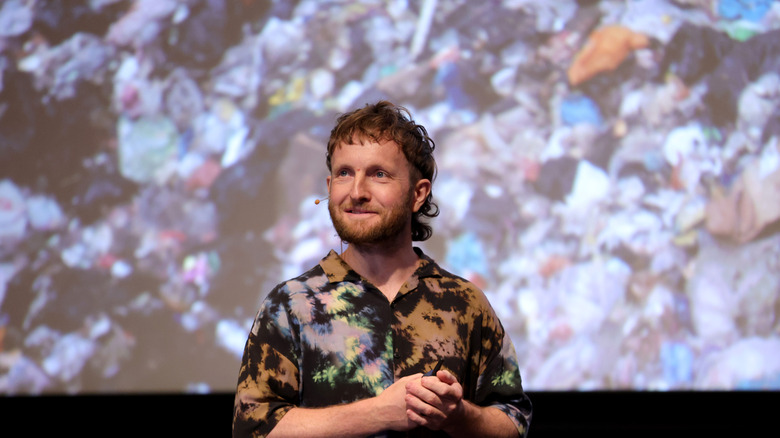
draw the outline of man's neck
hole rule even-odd
[[[350,245],[341,255],[342,259],[354,270],[382,291],[389,301],[393,300],[402,286],[414,272],[418,265],[419,257],[409,242],[397,244],[386,243],[379,245]]]

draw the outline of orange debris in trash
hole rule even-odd
[[[209,188],[214,182],[220,174],[222,170],[222,166],[217,162],[212,159],[207,159],[203,164],[193,171],[187,180],[187,185],[188,189]]]
[[[539,268],[539,273],[545,278],[549,278],[553,276],[553,275],[571,265],[571,261],[568,257],[559,255],[551,255],[547,260],[543,262]]]
[[[589,36],[585,44],[575,57],[567,73],[570,85],[577,85],[588,80],[600,73],[616,69],[632,51],[648,47],[650,42],[649,38],[643,34],[635,32],[627,27],[617,25],[615,26],[606,26],[593,31]]]

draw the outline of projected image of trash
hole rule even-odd
[[[244,341],[261,300],[275,285],[312,267],[331,250],[343,247],[331,225],[326,202],[325,147],[337,115],[383,98],[406,107],[436,142],[438,173],[432,192],[442,214],[432,222],[433,238],[419,245],[445,268],[466,277],[484,290],[514,340],[526,391],[780,389],[780,26],[780,3],[772,1],[545,1],[537,0],[455,1],[71,0],[6,0],[0,3],[0,394],[13,395],[165,392],[204,393],[234,391]]]

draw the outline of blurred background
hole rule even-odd
[[[216,399],[228,422],[244,341],[259,303],[273,286],[310,268],[331,249],[341,250],[324,205],[326,141],[338,115],[383,98],[407,107],[435,141],[439,173],[432,190],[442,214],[433,221],[434,238],[419,245],[434,259],[482,287],[514,340],[526,390],[574,411],[582,399],[555,399],[554,394],[771,393],[780,388],[780,153],[780,3],[767,0],[490,1],[54,0],[5,0],[0,3],[0,391],[9,405],[43,409],[35,400],[63,400],[90,405],[100,396],[165,394],[165,407]]]

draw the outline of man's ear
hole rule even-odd
[[[416,213],[422,206],[425,202],[428,196],[431,192],[431,181],[427,179],[421,179],[416,182],[414,189],[413,198],[414,199],[412,211]]]

